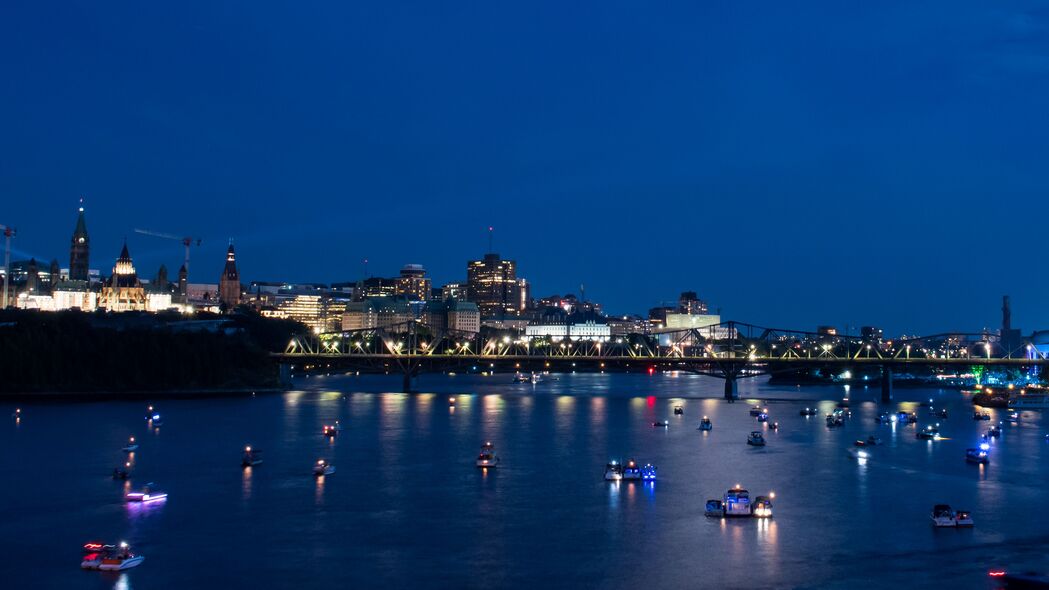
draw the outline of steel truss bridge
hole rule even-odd
[[[677,370],[724,378],[726,399],[737,399],[737,379],[755,376],[804,371],[829,371],[836,375],[849,371],[880,372],[883,401],[891,400],[893,374],[910,367],[959,373],[994,366],[1027,370],[1049,366],[1049,358],[1027,341],[1003,342],[998,334],[953,332],[876,342],[857,336],[772,328],[732,321],[704,327],[615,336],[603,341],[522,337],[500,332],[485,335],[447,330],[433,330],[415,320],[382,328],[304,335],[291,339],[284,351],[272,355],[278,363],[308,370],[338,368],[367,372],[403,374],[405,391],[411,390],[411,379],[422,373],[472,369],[500,371],[632,371]]]

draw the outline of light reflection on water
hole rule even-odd
[[[32,421],[0,431],[0,468],[20,485],[0,487],[0,534],[37,544],[26,565],[38,587],[72,587],[84,582],[79,571],[58,560],[89,537],[129,538],[149,559],[123,578],[148,577],[150,587],[289,586],[302,582],[302,567],[309,569],[308,585],[417,586],[436,580],[450,587],[476,586],[478,567],[500,573],[487,581],[496,586],[527,585],[538,570],[567,586],[682,587],[712,579],[725,586],[855,586],[871,579],[905,584],[932,581],[968,587],[997,559],[1024,559],[1020,549],[1045,537],[1037,521],[1004,507],[1038,505],[1049,478],[1039,462],[1048,454],[1041,414],[1032,411],[992,442],[990,466],[966,465],[963,452],[989,424],[975,421],[959,394],[900,390],[897,395],[950,407],[951,419],[939,421],[947,440],[928,442],[915,439],[916,426],[875,424],[878,413],[919,408],[913,401],[879,407],[877,389],[851,388],[852,416],[842,428],[826,429],[823,417],[843,395],[841,388],[775,388],[747,379],[746,396],[767,406],[781,430],[766,432],[768,446],[758,452],[745,446],[746,433],[757,428],[746,403],[721,402],[721,382],[692,376],[578,375],[532,384],[511,385],[509,376],[424,376],[424,394],[385,393],[398,378],[313,378],[309,390],[253,398],[164,401],[165,436],[146,437],[135,457],[134,488],[153,478],[169,487],[176,501],[158,508],[122,506],[121,485],[108,477],[130,427],[141,421],[142,402],[32,405]],[[707,519],[703,505],[738,481],[757,495],[776,490],[774,519]],[[973,510],[978,526],[962,535],[942,535],[928,527],[928,509],[938,501]],[[659,483],[604,483],[603,467],[610,458],[656,464]],[[186,547],[229,554],[217,578],[176,565]],[[483,441],[492,439],[503,462],[495,470],[476,469],[473,459]],[[884,439],[864,464],[849,457],[843,450],[872,434]],[[244,470],[238,463],[245,440],[268,451],[265,464]],[[64,475],[61,490],[28,470],[43,461]],[[308,467],[322,455],[339,469],[332,476],[313,478]],[[344,430],[330,440],[321,435],[321,426],[339,420]],[[819,417],[800,417],[797,411],[806,406],[820,408]],[[703,414],[715,423],[711,432],[696,431]],[[635,570],[609,565],[641,561]],[[656,420],[670,420],[670,428],[653,428]],[[11,587],[27,585],[15,572]],[[919,427],[929,422],[921,407]]]

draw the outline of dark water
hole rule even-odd
[[[247,398],[157,401],[165,425],[156,431],[146,428],[144,402],[22,403],[23,419],[0,430],[0,536],[10,548],[0,568],[4,587],[20,588],[469,587],[837,587],[919,587],[992,588],[986,571],[995,566],[1048,570],[1049,529],[1043,511],[1049,474],[1046,426],[1039,412],[1027,412],[994,443],[989,467],[966,465],[963,451],[989,423],[972,421],[969,404],[958,392],[898,389],[899,399],[932,399],[952,412],[941,428],[948,441],[917,441],[912,427],[877,426],[876,390],[851,390],[853,416],[844,428],[828,431],[822,419],[799,417],[798,409],[817,400],[825,413],[843,393],[839,387],[777,388],[754,381],[741,383],[743,397],[764,399],[780,426],[763,450],[746,446],[746,433],[757,426],[746,404],[717,401],[722,382],[696,376],[569,375],[534,386],[510,384],[506,377],[428,376],[419,385],[431,394],[378,393],[400,382],[380,377],[334,377],[303,379],[300,392]],[[756,494],[776,492],[773,521],[704,519],[704,503],[739,482]],[[147,558],[143,565],[122,575],[80,571],[79,546],[90,539],[127,540]],[[154,480],[172,494],[164,504],[132,509],[122,501],[122,485],[108,477],[129,435],[139,437],[132,486]],[[660,480],[654,485],[604,483],[603,466],[611,457],[658,464]],[[974,511],[973,530],[932,530],[927,514],[940,501]],[[863,466],[845,454],[852,441],[874,432],[885,441]],[[478,447],[485,439],[495,441],[503,462],[486,474],[472,466]],[[265,464],[245,472],[238,465],[245,443],[264,450]],[[323,456],[338,468],[321,482],[310,476],[311,464]],[[331,443],[320,434],[321,425],[339,419],[346,429]],[[695,430],[704,413],[715,422],[712,433]],[[919,411],[923,424],[931,420],[914,403],[893,405]],[[670,419],[669,429],[652,428],[652,421]],[[685,407],[683,417],[671,414],[676,403]],[[455,410],[449,408],[448,393],[456,393]]]

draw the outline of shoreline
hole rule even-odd
[[[8,392],[0,393],[0,400],[12,400],[35,401],[39,400],[56,401],[109,401],[125,399],[130,400],[157,399],[181,399],[235,397],[250,396],[258,394],[269,394],[282,393],[290,389],[286,387],[261,387],[257,388],[218,388],[163,390],[115,391],[108,392],[102,391],[86,391],[74,392],[64,391]]]

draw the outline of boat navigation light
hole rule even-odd
[[[981,451],[986,451],[990,448],[988,443],[981,443],[979,447]]]

